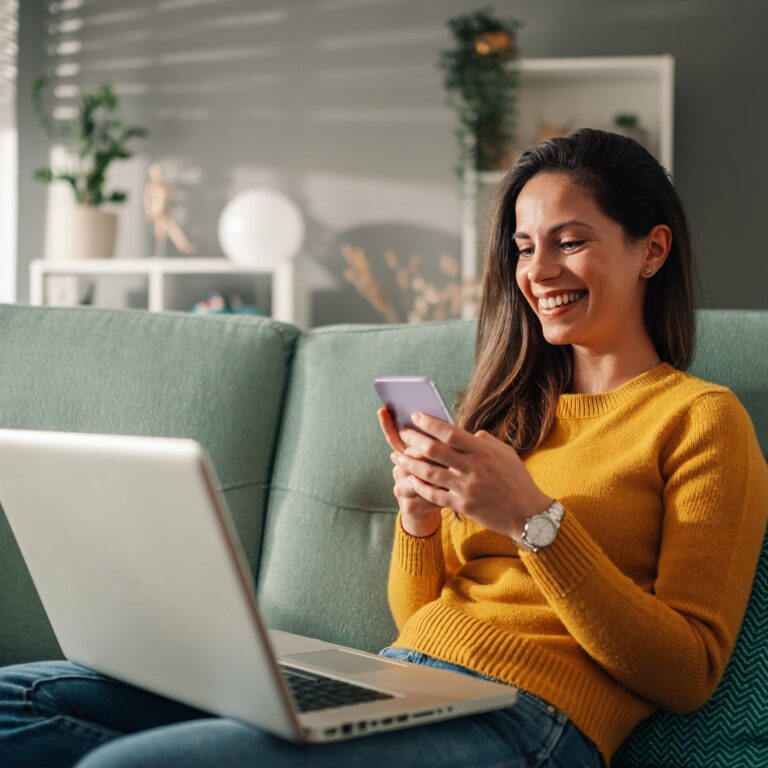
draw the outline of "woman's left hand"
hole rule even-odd
[[[413,414],[414,422],[425,434],[409,429],[401,431],[401,438],[407,447],[404,453],[394,452],[391,459],[411,475],[414,489],[420,496],[436,505],[449,508],[496,532],[520,540],[526,518],[547,509],[553,501],[537,487],[515,449],[484,430],[472,434],[447,422],[422,414]],[[408,453],[419,455],[431,461],[416,458]]]

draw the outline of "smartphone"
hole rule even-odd
[[[374,379],[374,386],[379,396],[391,415],[398,431],[408,428],[423,432],[411,420],[411,413],[420,412],[448,422],[453,424],[453,419],[438,390],[431,378],[424,376],[387,376]]]

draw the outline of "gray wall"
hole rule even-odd
[[[483,4],[459,0],[89,0],[80,11],[85,26],[76,34],[84,49],[74,58],[84,69],[74,82],[92,83],[107,79],[118,85],[125,117],[152,130],[138,158],[115,175],[135,187],[133,198],[123,210],[118,256],[146,256],[152,248],[139,197],[147,163],[162,159],[169,175],[184,191],[177,210],[200,255],[220,255],[215,229],[221,209],[234,193],[262,182],[280,189],[300,203],[309,225],[303,267],[313,285],[313,324],[381,319],[344,279],[343,245],[365,248],[379,279],[397,295],[384,254],[393,249],[400,257],[423,256],[427,278],[442,279],[436,264],[442,254],[459,255],[459,211],[453,114],[444,106],[440,73],[433,67],[438,51],[450,44],[445,19]],[[768,124],[768,103],[765,98],[766,52],[762,31],[768,27],[768,6],[757,0],[547,0],[495,2],[497,13],[525,21],[519,42],[526,57],[674,54],[676,60],[675,179],[691,218],[706,307],[767,308],[768,261],[763,252],[762,225],[768,158],[754,137]],[[42,254],[45,190],[29,180],[33,169],[45,161],[45,143],[29,106],[30,83],[53,61],[45,52],[51,33],[43,0],[21,2],[19,109],[20,134],[19,297],[24,301],[28,292],[27,263]]]
[[[28,295],[29,272],[28,265],[31,260],[42,256],[46,198],[42,188],[32,180],[33,170],[43,165],[47,155],[44,136],[39,130],[29,97],[33,81],[42,66],[43,28],[41,21],[43,0],[23,0],[19,5],[19,22],[17,63],[18,67],[16,95],[16,115],[18,127],[18,199],[17,246],[18,250],[17,271],[17,300],[26,302]]]

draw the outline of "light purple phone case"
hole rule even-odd
[[[435,384],[428,376],[388,376],[376,378],[374,382],[374,386],[379,396],[392,415],[398,431],[407,428],[423,431],[411,422],[411,414],[418,411],[453,424],[453,420]]]

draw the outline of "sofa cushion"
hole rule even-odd
[[[190,437],[199,440],[212,456],[221,486],[252,567],[256,569],[264,508],[288,371],[298,329],[271,320],[72,308],[60,309],[16,306],[0,307],[0,427]],[[0,597],[0,664],[58,656],[59,650],[4,516],[0,513],[0,562],[2,566]]]
[[[386,580],[397,506],[392,491],[391,452],[379,428],[375,410],[381,405],[373,386],[374,377],[385,375],[429,375],[434,379],[449,407],[470,373],[475,324],[457,321],[416,325],[368,326],[336,326],[314,330],[300,339],[290,380],[285,416],[277,451],[259,581],[260,604],[270,626],[370,650],[378,650],[392,640],[395,632],[386,601]]]

